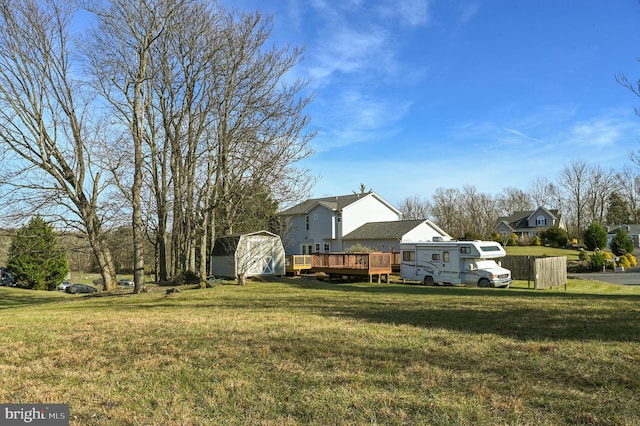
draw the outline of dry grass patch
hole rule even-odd
[[[244,287],[222,286],[206,290],[190,290],[168,296],[158,293],[114,297],[87,298],[38,295],[31,303],[25,293],[0,291],[0,400],[11,402],[69,402],[73,424],[171,425],[250,424],[475,424],[635,424],[640,407],[639,296],[635,293],[608,294],[550,291],[444,288],[382,284],[331,284],[293,280],[282,283],[253,283]]]

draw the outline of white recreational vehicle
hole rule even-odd
[[[511,281],[511,271],[502,267],[494,260],[505,256],[506,252],[499,243],[491,241],[435,241],[431,242],[400,243],[401,258],[400,275],[403,279],[420,281],[428,285],[443,284],[450,285],[461,284],[485,287],[509,287]]]

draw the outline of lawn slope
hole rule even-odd
[[[163,425],[452,424],[462,425],[527,424],[638,424],[640,409],[640,296],[627,288],[602,293],[592,287],[581,293],[579,282],[570,281],[569,291],[536,292],[522,288],[503,289],[440,288],[394,284],[329,284],[298,279],[274,283],[252,283],[243,287],[226,285],[204,290],[187,290],[166,296],[163,292],[109,297],[85,297],[0,288],[0,401],[15,403],[70,403],[71,424]]]

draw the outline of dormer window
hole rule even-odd
[[[541,215],[537,217],[536,222],[536,226],[546,226],[547,222],[546,217],[545,217],[542,215]]]

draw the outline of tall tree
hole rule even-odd
[[[0,0],[0,141],[2,156],[12,156],[10,161],[3,162],[4,184],[14,187],[17,205],[24,206],[26,202],[32,201],[31,208],[39,212],[48,207],[71,225],[85,232],[100,267],[106,290],[116,287],[114,266],[105,239],[104,225],[105,215],[104,183],[101,170],[94,168],[95,152],[90,148],[100,137],[100,121],[90,122],[93,107],[89,96],[84,95],[82,81],[77,79],[78,66],[72,61],[74,49],[71,44],[70,27],[74,10],[67,1]],[[5,197],[5,206],[12,204]]]
[[[525,211],[534,209],[531,196],[525,192],[515,187],[505,187],[497,197],[496,201],[501,215],[507,216],[517,211]],[[541,206],[535,206],[536,208]]]
[[[437,188],[432,198],[433,202],[431,213],[434,220],[437,225],[450,235],[456,237],[461,237],[465,232],[465,228],[463,224],[461,205],[460,200],[461,196],[459,190],[452,188]]]
[[[616,190],[609,195],[608,202],[606,217],[606,223],[609,225],[617,225],[628,224],[630,220],[631,215],[630,214],[629,204]]]
[[[636,169],[625,165],[622,170],[617,173],[616,180],[620,186],[616,192],[619,192],[622,198],[627,201],[630,215],[629,223],[640,224],[640,172]]]
[[[588,221],[594,221],[600,223],[604,223],[607,210],[607,205],[610,195],[614,190],[617,185],[613,171],[605,170],[600,165],[595,165],[588,168],[588,179],[586,197],[586,212],[585,223]]]
[[[573,160],[570,164],[565,166],[562,170],[559,179],[560,184],[563,188],[567,196],[567,204],[574,219],[571,225],[571,233],[578,235],[582,234],[584,219],[588,198],[588,189],[589,167],[585,161],[581,160]]]
[[[116,142],[121,149],[128,139],[131,143],[126,151],[133,154],[133,166],[125,168],[125,178],[121,178],[122,169],[118,168],[124,158],[117,156],[118,163],[112,162],[112,173],[131,206],[132,218],[134,265],[134,292],[140,292],[144,285],[144,243],[146,236],[146,229],[143,217],[142,195],[143,175],[145,161],[144,146],[150,134],[147,112],[150,106],[152,97],[150,83],[155,76],[155,71],[151,67],[152,47],[164,31],[168,20],[176,10],[176,4],[172,2],[145,0],[134,2],[123,0],[112,0],[105,5],[97,4],[87,4],[90,10],[94,11],[98,21],[98,28],[91,32],[85,52],[89,61],[91,71],[95,77],[93,85],[111,106],[113,111],[127,130]]]
[[[399,209],[402,213],[403,219],[408,220],[426,219],[430,217],[431,204],[428,200],[424,200],[417,196],[407,197],[400,201]]]
[[[527,192],[530,196],[533,202],[534,208],[540,207],[553,208],[561,208],[559,201],[560,197],[559,188],[547,178],[543,177],[537,177],[530,186]]]

